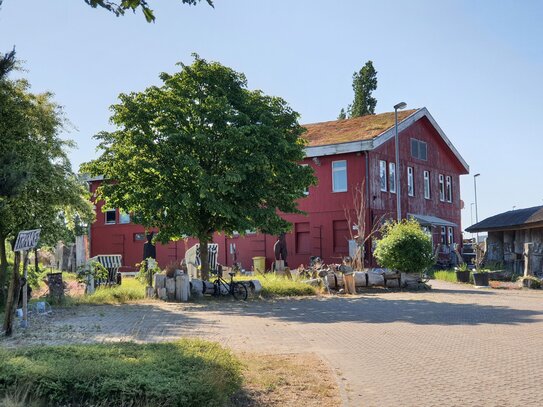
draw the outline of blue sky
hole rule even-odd
[[[176,1],[149,0],[157,18],[156,23],[148,25],[140,13],[117,18],[103,10],[90,8],[81,0],[5,0],[0,12],[0,49],[4,52],[16,45],[18,57],[23,60],[34,91],[52,91],[75,128],[65,136],[75,140],[79,147],[70,154],[74,167],[96,156],[93,134],[108,128],[109,108],[120,92],[138,91],[158,82],[158,73],[175,70],[177,61],[191,62],[191,53],[196,52],[208,60],[216,60],[246,74],[250,88],[285,98],[301,116],[301,123],[331,120],[352,100],[351,75],[368,60],[372,60],[378,72],[377,112],[390,111],[396,102],[405,101],[410,108],[426,106],[469,164],[472,174],[481,173],[478,182],[479,219],[507,210],[543,204],[542,116],[543,106],[543,2],[534,0],[514,1],[415,1],[215,0],[215,9],[203,4],[191,8]],[[473,201],[473,177],[462,176],[463,226],[471,225],[470,205]]]

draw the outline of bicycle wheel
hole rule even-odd
[[[246,300],[248,296],[248,292],[247,288],[244,284],[236,282],[232,282],[232,293],[233,297],[237,300]]]

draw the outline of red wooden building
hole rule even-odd
[[[320,256],[326,263],[339,262],[341,257],[349,254],[350,226],[345,217],[345,208],[352,208],[354,188],[365,185],[365,202],[368,229],[383,216],[390,218],[396,218],[396,206],[394,122],[394,112],[306,125],[307,131],[304,136],[308,141],[303,165],[311,165],[319,181],[318,186],[310,187],[305,198],[301,200],[300,207],[307,215],[288,215],[284,217],[293,224],[292,231],[286,237],[290,267],[308,263],[310,256]],[[426,108],[398,112],[399,123],[401,203],[402,217],[413,216],[431,233],[435,244],[442,243],[443,256],[447,256],[448,248],[452,243],[461,243],[461,208],[459,176],[469,173],[469,167],[433,118]],[[135,264],[141,262],[145,237],[143,227],[131,222],[130,216],[113,209],[102,213],[102,202],[96,204],[96,220],[90,227],[90,256],[101,254],[122,254],[124,270],[133,270]],[[266,256],[266,267],[270,268],[273,258],[273,246],[278,237],[250,232],[245,236],[227,236],[216,233],[214,240],[219,246],[219,263],[231,266],[235,260],[241,261],[243,267],[250,270],[253,256]],[[157,260],[162,267],[175,260],[184,258],[185,251],[197,242],[193,239],[157,246]],[[102,179],[89,179],[91,192],[95,191]]]

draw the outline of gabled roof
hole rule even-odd
[[[394,111],[375,115],[369,115],[356,118],[304,125],[308,131],[301,136],[309,142],[305,151],[307,157],[314,157],[372,150],[386,142],[395,136],[394,117]],[[398,131],[401,132],[425,116],[458,160],[466,173],[469,173],[469,166],[425,107],[416,110],[398,111]]]
[[[529,208],[508,211],[485,219],[482,221],[473,225],[466,229],[467,232],[474,232],[498,230],[527,229],[525,228],[543,227],[543,205]]]

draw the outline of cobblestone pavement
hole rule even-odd
[[[234,349],[270,353],[291,353],[314,352],[327,361],[336,372],[345,406],[543,406],[541,387],[543,380],[543,292],[481,289],[434,281],[432,292],[375,292],[352,296],[239,303],[226,301],[197,304],[169,304],[157,302],[114,306],[78,307],[58,312],[54,317],[36,323],[25,334],[17,333],[13,339],[0,342],[4,346],[15,346],[25,343],[44,343],[114,341],[134,340],[143,342],[173,340],[182,336],[200,337],[216,341]]]

